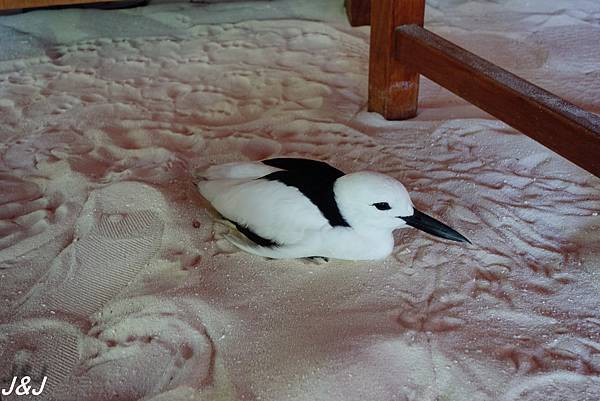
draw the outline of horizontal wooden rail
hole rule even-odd
[[[403,25],[395,29],[395,58],[404,68],[418,72],[508,124],[595,175],[600,177],[600,116],[584,110],[525,80],[485,60],[417,25]]]
[[[40,7],[44,7],[57,6],[78,4],[99,3],[117,1],[119,0],[0,0],[0,10],[5,9],[19,9]]]

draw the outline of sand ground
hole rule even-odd
[[[394,123],[366,111],[369,29],[348,26],[341,1],[306,1],[226,1],[201,4],[157,2],[146,7],[115,11],[84,10],[38,11],[0,16],[0,358],[0,378],[23,368],[37,376],[45,366],[49,384],[39,400],[256,400],[423,401],[428,400],[597,401],[600,391],[600,180],[424,79],[418,118]],[[397,232],[395,253],[384,261],[311,263],[263,259],[236,251],[221,237],[225,229],[213,223],[194,185],[194,170],[216,163],[281,155],[318,158],[349,172],[370,169],[390,174],[405,183],[417,207],[457,228],[474,242],[472,246],[443,242],[411,229]],[[600,112],[600,3],[593,1],[452,1],[429,1],[425,23],[432,30],[591,111]]]

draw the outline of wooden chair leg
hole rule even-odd
[[[417,107],[419,80],[419,73],[397,60],[394,55],[394,30],[398,25],[411,24],[423,26],[424,18],[425,0],[378,0],[371,3],[371,31],[369,61],[369,79],[368,110],[382,114],[387,120],[397,120],[411,118],[417,114]]]
[[[370,24],[370,18],[371,0],[345,0],[346,13],[351,26],[362,26]]]

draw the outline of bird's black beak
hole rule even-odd
[[[405,217],[399,216],[408,225],[435,236],[458,242],[466,242],[471,243],[468,239],[453,229],[441,222],[415,209],[413,215]]]

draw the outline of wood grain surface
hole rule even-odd
[[[108,2],[117,1],[119,0],[104,0],[100,1],[96,0],[0,0],[0,9],[18,9],[27,8],[44,7],[65,5],[74,4],[83,4],[103,2]]]
[[[369,61],[369,79],[368,110],[380,113],[387,119],[392,120],[410,118],[415,116],[417,111],[417,101],[419,82],[419,76],[416,71],[394,58],[394,30],[398,25],[411,24],[423,25],[424,16],[425,0],[382,0],[371,3],[371,31]]]
[[[411,70],[416,71],[508,124],[595,175],[600,177],[600,116],[584,110],[561,98],[495,65],[417,25],[406,25],[397,28],[395,34],[397,45],[395,52],[397,62],[403,66],[402,70]]]
[[[345,7],[349,22],[351,26],[361,26],[370,25],[370,18],[371,0],[345,0]]]

